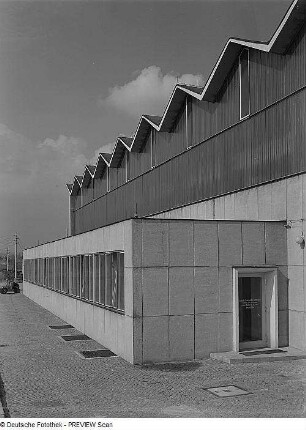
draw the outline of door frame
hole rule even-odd
[[[278,294],[277,271],[277,267],[264,267],[234,267],[233,270],[233,351],[239,352],[240,348],[239,343],[239,305],[238,282],[238,278],[245,275],[246,277],[253,276],[262,277],[262,295],[264,295],[264,300],[266,308],[266,318],[265,325],[267,341],[267,347],[274,348],[278,348]]]

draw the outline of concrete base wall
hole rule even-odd
[[[23,293],[29,298],[68,323],[72,324],[75,328],[122,357],[133,364],[133,321],[132,317],[115,313],[93,305],[35,285],[25,282],[23,284]]]
[[[288,277],[287,296],[289,311],[280,316],[280,324],[289,324],[289,345],[302,350],[306,350],[306,259],[305,250],[296,243],[296,239],[306,231],[306,173],[296,176],[231,194],[166,212],[154,216],[154,218],[165,219],[169,218],[174,219],[238,220],[287,220],[291,227],[287,229],[288,265],[288,273],[283,273],[284,277]],[[273,247],[277,249],[277,243]]]
[[[120,250],[124,251],[124,268],[125,286],[124,291],[125,315],[107,310],[103,308],[27,282],[23,282],[23,291],[26,296],[73,326],[90,337],[124,358],[129,362],[133,362],[133,286],[132,282],[133,262],[132,221],[131,220],[95,230],[90,232],[41,245],[24,251],[24,259],[26,259],[72,255]]]
[[[198,221],[178,220],[134,220],[133,231],[137,229],[137,235],[133,236],[140,258],[134,266],[134,334],[137,341],[134,350],[135,363],[162,362],[200,359],[208,356],[212,352],[224,352],[233,350],[233,267],[257,266],[262,268],[277,267],[279,283],[279,326],[278,337],[280,346],[288,346],[287,255],[286,230],[283,222]]]

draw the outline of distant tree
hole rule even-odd
[[[14,280],[14,270],[12,269],[6,270],[6,268],[4,268],[0,270],[2,276],[1,277],[3,280],[12,281]]]

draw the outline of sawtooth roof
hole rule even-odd
[[[98,170],[103,170],[100,163],[105,163],[104,167],[117,167],[123,155],[126,150],[135,152],[139,151],[152,128],[159,132],[169,132],[187,95],[189,95],[199,100],[214,102],[219,91],[242,49],[249,48],[271,53],[284,54],[290,45],[292,40],[297,34],[305,23],[306,15],[306,0],[294,0],[291,4],[279,25],[268,42],[264,42],[254,41],[236,38],[230,38],[225,45],[205,85],[203,86],[198,86],[176,83],[164,112],[162,116],[142,115],[135,132],[132,137],[120,136],[117,138],[112,154],[104,153],[99,155],[96,166],[90,166],[94,168],[94,172],[89,171],[93,177],[97,177]],[[85,173],[85,171],[83,176],[76,176],[73,184],[66,184],[71,195],[74,191],[77,178],[81,178],[80,187]],[[89,166],[86,166],[87,171]]]

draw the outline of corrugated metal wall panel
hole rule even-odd
[[[186,135],[186,124],[185,107],[184,103],[177,117],[175,124],[170,132],[155,132],[156,152],[156,164],[160,164],[178,154],[182,152],[187,148]]]
[[[147,216],[157,212],[251,186],[306,170],[306,154],[305,150],[306,128],[306,90],[298,93],[244,121],[224,132],[157,167],[129,182],[119,188],[75,211],[76,224],[76,234],[84,231],[135,216]]]
[[[109,184],[110,190],[113,190],[118,187],[118,169],[115,167],[110,167],[109,170],[110,173],[109,174],[110,186]]]
[[[76,211],[76,231],[82,231],[137,214],[142,216],[177,206],[274,179],[305,170],[305,137],[306,132],[305,115],[306,108],[305,91],[301,91],[278,104],[269,108],[185,153],[156,168],[151,170],[151,157],[150,132],[142,153],[131,153],[129,163],[130,178],[146,173],[118,189]],[[276,101],[306,84],[306,38],[304,29],[293,43],[287,55],[269,54],[250,49],[250,76],[251,114]],[[188,97],[188,130],[190,137],[190,143],[195,144],[239,121],[239,70],[237,62],[220,92],[216,103],[201,102]],[[184,150],[187,144],[185,115],[182,109],[181,116],[178,120],[173,133],[156,133],[156,144],[157,164]],[[83,189],[83,204],[106,193],[106,176],[95,181],[94,188]],[[111,169],[111,189],[125,182],[125,169]],[[79,194],[75,199],[76,209],[81,206],[81,198]],[[115,191],[120,198],[110,197]]]
[[[140,175],[147,171],[151,168],[151,132],[149,132],[147,137],[143,146],[141,150],[141,152],[131,152],[130,155],[129,159],[130,169],[130,178],[132,179],[139,175]]]
[[[127,157],[127,153],[125,152],[123,157],[117,169],[117,181],[118,187],[125,183],[126,181],[126,167]]]
[[[257,112],[266,106],[295,91],[306,84],[306,35],[304,26],[299,35],[293,43],[287,55],[280,55],[271,53],[267,53],[251,49],[250,52],[250,79],[251,113]]]
[[[191,126],[192,131],[191,142],[194,145],[206,139],[229,126],[239,121],[239,72],[238,63],[236,63],[220,91],[215,103],[211,103],[206,101],[199,101],[195,99],[192,99],[192,105],[190,106]]]
[[[97,198],[103,195],[107,192],[107,184],[106,173],[106,169],[104,175],[100,178],[95,179],[94,188],[94,198]]]

